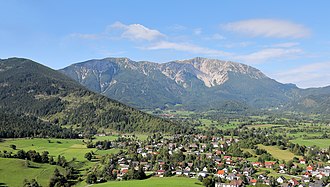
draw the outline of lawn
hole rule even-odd
[[[0,143],[0,151],[5,150],[15,152],[20,149],[22,149],[26,151],[31,150],[35,150],[41,153],[44,151],[49,151],[50,155],[55,157],[55,160],[58,155],[63,155],[68,161],[75,157],[78,161],[83,161],[87,160],[84,157],[85,153],[92,151],[100,155],[118,152],[120,150],[116,149],[105,150],[89,149],[87,148],[85,143],[80,139],[45,139],[36,138],[32,139],[6,139],[6,141]],[[12,143],[17,146],[17,150],[15,151],[9,147]]]
[[[300,145],[310,146],[314,146],[313,145],[317,146],[321,148],[328,148],[330,144],[330,139],[308,139],[298,138],[290,141],[293,143],[296,143]]]
[[[293,157],[303,158],[300,156],[294,155],[293,153],[288,150],[282,150],[280,149],[276,146],[265,146],[261,144],[258,144],[258,146],[259,148],[264,149],[268,152],[274,157],[280,160],[284,160],[287,161],[293,159]]]
[[[0,158],[0,184],[5,183],[2,185],[6,185],[12,187],[19,187],[23,186],[23,183],[24,179],[29,179],[27,180],[36,179],[38,183],[38,184],[44,186],[48,186],[51,175],[52,176],[56,166],[51,165],[47,164],[41,164],[30,162],[31,166],[34,166],[32,167],[26,167],[25,164],[25,160],[14,159],[8,158]],[[63,169],[59,167],[58,169],[63,173]]]
[[[164,178],[152,177],[152,178],[144,180],[121,181],[116,181],[93,185],[93,186],[98,187],[104,187],[108,186],[115,187],[133,187],[131,186],[138,187],[187,187],[200,187],[202,186],[200,182],[196,179],[192,179],[184,177],[174,177]]]

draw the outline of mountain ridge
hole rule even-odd
[[[301,98],[319,91],[326,93],[330,93],[327,89],[319,88],[310,89],[315,91],[306,91],[293,84],[284,84],[268,77],[259,70],[251,66],[235,62],[198,57],[190,59],[180,60],[176,60],[164,63],[160,63],[145,61],[134,61],[127,58],[110,58],[96,59],[74,64],[60,70],[59,71],[72,78],[93,91],[100,93],[110,98],[115,99],[132,106],[142,109],[169,108],[190,110],[225,109],[228,105],[243,105],[243,108],[268,109],[289,108],[288,104],[296,101]]]
[[[44,121],[58,125],[73,126],[80,129],[91,128],[101,128],[110,129],[115,131],[128,132],[136,131],[139,132],[155,132],[159,131],[166,132],[173,132],[180,131],[181,126],[169,121],[155,117],[127,106],[119,102],[90,91],[72,79],[55,70],[49,68],[28,59],[18,58],[0,59],[0,107],[0,111],[5,111],[20,115],[25,115],[34,117]]]

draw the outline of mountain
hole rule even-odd
[[[292,84],[283,84],[269,78],[257,69],[250,66],[234,62],[203,58],[198,57],[193,59],[173,61],[166,63],[158,63],[142,61],[138,62],[133,61],[127,58],[108,58],[77,63],[60,70],[61,72],[77,81],[89,89],[93,91],[135,107],[146,109],[163,108],[175,108],[191,110],[207,110],[211,109],[235,111],[240,110],[281,107],[295,98],[299,95],[299,88]]]
[[[39,123],[47,122],[60,127],[64,125],[76,128],[105,128],[112,129],[116,131],[131,132],[135,131],[144,132],[179,132],[185,130],[181,126],[173,123],[142,112],[118,102],[88,90],[75,81],[59,72],[27,59],[18,58],[0,59],[0,113],[5,110],[8,113],[15,113],[9,117],[14,119],[16,114],[23,118],[32,117],[34,122]],[[2,127],[9,124],[0,123]],[[9,115],[3,114],[4,118]]]
[[[318,88],[312,88],[304,89],[300,90],[300,94],[298,98],[297,98],[289,104],[287,110],[299,112],[311,113],[316,114],[329,114],[330,112],[330,86],[326,86],[328,87]]]

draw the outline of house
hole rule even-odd
[[[205,154],[206,158],[212,158],[212,153],[207,153]]]
[[[257,181],[256,179],[251,179],[250,182],[252,185],[256,185]]]
[[[183,173],[183,171],[182,170],[178,170],[174,173],[177,175],[182,175]]]
[[[213,146],[213,148],[218,148],[219,147],[217,142],[213,142],[211,143]]]
[[[248,177],[252,172],[251,168],[245,168],[243,172],[243,176],[244,175]]]
[[[227,175],[226,178],[226,179],[231,181],[237,178],[235,174],[231,173]]]
[[[279,176],[281,177],[278,177],[276,181],[281,184],[284,183],[285,179],[283,176]]]
[[[284,164],[280,164],[279,167],[282,171],[285,167],[285,165]]]
[[[206,171],[202,171],[198,173],[198,176],[202,176],[204,178],[208,176],[208,173]]]
[[[190,173],[190,171],[186,170],[185,169],[183,173],[184,175],[189,177]]]
[[[298,186],[299,185],[299,181],[298,183],[297,179],[293,178],[292,177],[289,181],[290,184],[291,182],[292,186]]]
[[[163,176],[165,172],[165,170],[157,170],[156,173],[159,177],[163,177]]]
[[[224,153],[222,151],[218,150],[214,153],[217,155],[222,155]]]
[[[315,176],[316,178],[321,179],[325,176],[325,174],[321,172],[316,175]]]
[[[215,183],[215,187],[238,187],[243,186],[243,181],[241,180],[234,180],[229,183],[229,184],[217,182]]]
[[[274,164],[276,163],[274,162],[265,162],[265,167],[267,168],[271,168],[272,169]]]
[[[305,169],[310,172],[313,171],[313,167],[310,165]]]
[[[189,149],[196,150],[197,150],[198,147],[197,144],[194,143],[189,145]]]
[[[286,173],[286,171],[282,169],[279,171],[279,173],[284,174]]]
[[[311,182],[310,181],[310,178],[308,177],[302,176],[302,182],[307,183]]]
[[[224,178],[225,176],[225,171],[223,170],[218,170],[216,175],[221,178]]]
[[[239,179],[240,180],[232,180],[230,183],[231,187],[239,187],[243,185],[243,181]]]
[[[232,157],[230,156],[224,156],[224,159],[227,160],[231,160]]]
[[[254,162],[253,161],[252,166],[256,167],[260,167],[262,164],[259,162]]]
[[[300,159],[299,162],[301,164],[306,164],[306,160],[304,159]]]

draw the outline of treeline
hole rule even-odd
[[[78,134],[71,129],[62,128],[58,125],[54,125],[48,122],[42,121],[35,117],[31,116],[27,116],[23,114],[18,114],[10,113],[0,109],[0,138],[13,138],[36,137],[43,137],[66,138],[78,138]]]

